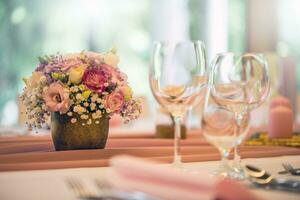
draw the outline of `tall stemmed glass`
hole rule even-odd
[[[181,161],[180,144],[181,135],[180,128],[183,119],[188,109],[192,106],[196,105],[201,100],[201,92],[203,92],[207,82],[207,74],[204,44],[199,41],[188,41],[184,42],[156,42],[154,46],[149,76],[150,85],[153,94],[158,103],[170,112],[175,122],[174,145],[174,158],[173,165],[176,167],[181,167],[182,163]]]
[[[201,121],[202,132],[205,138],[218,149],[221,155],[221,161],[219,167],[213,171],[213,175],[219,176],[230,177],[232,176],[232,169],[228,162],[228,158],[229,154],[233,147],[235,147],[237,143],[235,142],[240,138],[235,135],[235,114],[224,107],[216,103],[216,102],[212,96],[211,91],[212,87],[210,83],[206,93]],[[240,137],[247,133],[249,126],[248,120],[249,116],[247,112],[241,117],[240,128],[241,132]]]
[[[235,136],[238,137],[237,144],[235,150],[235,167],[234,165],[235,173],[234,178],[241,179],[245,177],[243,169],[240,163],[240,156],[238,155],[237,146],[240,145],[245,138],[246,134],[241,135],[241,123],[244,115],[249,113],[252,110],[260,106],[266,99],[269,93],[269,80],[268,69],[266,61],[262,54],[254,54],[248,53],[241,55],[230,53],[226,53],[222,54],[218,54],[214,60],[212,68],[212,88],[211,92],[214,99],[218,104],[224,107],[228,110],[234,113],[235,119]]]

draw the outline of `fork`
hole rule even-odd
[[[95,182],[97,187],[103,196],[115,196],[113,197],[117,199],[128,200],[158,200],[158,198],[156,198],[142,192],[128,192],[114,189],[107,181],[103,180],[96,179]]]
[[[283,168],[288,172],[293,175],[300,175],[300,171],[299,173],[291,164],[287,163],[282,163]]]
[[[67,181],[68,184],[75,194],[76,197],[80,199],[87,200],[136,200],[136,198],[134,198],[128,194],[124,193],[116,194],[114,192],[108,184],[109,183],[105,183],[97,182],[96,183],[99,190],[101,186],[101,189],[99,194],[97,194],[93,193],[84,186],[85,185],[81,183],[81,181],[75,178],[68,178]]]
[[[73,191],[76,197],[77,198],[85,200],[99,200],[104,199],[104,198],[96,196],[96,195],[88,190],[78,179],[74,178],[68,178],[66,181],[69,186]]]
[[[114,192],[112,188],[109,184],[109,183],[103,180],[99,181],[101,180],[96,179],[95,182],[96,185],[101,195],[106,196],[112,196],[110,195],[115,194],[115,190]]]

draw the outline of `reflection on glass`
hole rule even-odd
[[[250,111],[260,106],[268,96],[269,92],[269,80],[267,64],[263,55],[259,54],[254,54],[248,53],[241,55],[230,53],[225,53],[223,54],[218,54],[215,58],[212,65],[211,82],[211,93],[216,103],[234,113],[235,123],[235,129],[234,133],[236,137],[240,137],[242,131],[243,119],[245,115],[249,115]],[[245,177],[243,169],[240,163],[240,158],[236,146],[235,153],[234,168],[236,172],[234,176],[238,179],[244,179]],[[241,144],[245,136],[237,140],[237,145]]]
[[[201,93],[206,85],[207,81],[204,46],[202,42],[198,41],[187,41],[185,42],[159,42],[155,43],[154,48],[151,67],[150,68],[149,79],[152,92],[159,104],[168,110],[172,115],[175,121],[174,148],[174,166],[181,167],[180,142],[181,135],[180,130],[180,126],[188,108],[198,104],[201,98]]]
[[[249,116],[247,113],[241,117],[240,134],[237,136],[235,132],[235,125],[236,127],[235,117],[234,113],[216,103],[214,99],[211,94],[211,88],[209,88],[206,94],[201,123],[203,134],[208,141],[216,147],[219,151],[221,155],[222,160],[220,165],[218,169],[214,171],[214,175],[223,176],[231,176],[232,170],[228,163],[228,158],[229,154],[233,147],[237,145],[238,141],[242,141],[245,137],[249,128],[248,120]]]

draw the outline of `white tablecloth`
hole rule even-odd
[[[0,172],[0,200],[50,200],[57,199],[72,200],[76,199],[74,195],[67,185],[66,180],[67,177],[76,177],[82,180],[90,190],[96,190],[93,180],[97,178],[101,180],[109,168],[79,168],[71,169],[49,170],[30,171],[8,172]],[[284,162],[288,162],[292,164],[296,167],[300,167],[300,156],[284,156],[282,157],[250,159],[245,159],[244,162],[266,169],[275,175],[275,176],[286,177],[293,179],[300,179],[300,177],[282,175],[278,175],[277,172],[282,170],[281,163]],[[293,200],[300,199],[300,195],[293,193],[274,191],[269,191],[261,189],[251,189],[263,199],[268,200],[268,199],[277,200]],[[213,169],[217,167],[218,163],[219,162],[212,161],[208,162],[187,163],[185,166],[193,170],[201,170],[209,172]]]

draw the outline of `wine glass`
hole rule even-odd
[[[228,162],[228,157],[230,152],[232,148],[236,146],[238,140],[246,134],[249,128],[249,114],[247,113],[241,116],[241,120],[240,127],[241,133],[239,137],[236,137],[235,132],[235,117],[234,113],[230,111],[221,105],[218,104],[212,96],[211,89],[211,83],[208,87],[205,97],[204,105],[203,110],[201,122],[202,132],[207,141],[214,145],[219,151],[221,155],[221,161],[219,167],[213,171],[213,175],[220,176],[228,177],[232,177],[232,169]]]
[[[156,42],[154,45],[151,67],[150,68],[149,79],[152,93],[159,104],[165,108],[169,112],[170,112],[175,122],[174,145],[174,158],[173,165],[177,168],[182,166],[180,149],[181,129],[180,127],[183,119],[188,109],[193,106],[199,103],[202,97],[201,92],[203,92],[207,82],[207,76],[205,52],[204,44],[200,41],[186,41],[184,42]]]
[[[241,160],[238,154],[237,146],[240,145],[245,138],[247,134],[242,134],[241,125],[243,116],[249,115],[250,111],[260,106],[268,96],[269,92],[269,78],[266,60],[262,54],[247,53],[240,55],[232,53],[223,53],[216,56],[213,62],[212,67],[211,82],[212,86],[211,91],[213,97],[217,104],[221,105],[228,110],[234,113],[235,119],[235,136],[240,139],[236,140],[234,165],[233,167],[235,171],[234,178],[241,179],[245,178],[243,167],[241,165]]]

